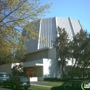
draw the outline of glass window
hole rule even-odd
[[[82,81],[75,81],[73,85],[74,88],[81,87]]]
[[[71,81],[66,83],[65,82],[64,86],[72,86],[73,82]]]
[[[29,79],[25,77],[21,77],[20,79],[22,82],[25,81],[29,81]]]
[[[73,82],[71,81],[68,82],[64,84],[64,89],[67,90],[72,90],[72,88]]]
[[[6,77],[10,75],[7,74],[0,74],[0,77]]]

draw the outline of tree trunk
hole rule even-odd
[[[64,66],[65,60],[62,60],[62,79],[64,79],[65,78],[64,73]]]
[[[71,79],[75,78],[74,77],[75,66],[77,61],[77,58],[73,67],[72,66],[71,75]]]
[[[64,79],[64,66],[62,64],[62,79]]]

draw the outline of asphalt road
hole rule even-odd
[[[0,90],[13,90],[11,89],[9,88],[11,87],[4,88],[1,86],[0,85]]]
[[[14,90],[9,87],[4,88],[1,86],[0,85],[0,90]],[[33,89],[29,88],[28,90],[35,90],[37,89]]]

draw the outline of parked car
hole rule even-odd
[[[0,72],[0,84],[1,84],[5,81],[10,78],[10,75],[6,72]]]
[[[4,80],[3,86],[5,87],[10,86],[11,87],[15,90],[22,89],[27,90],[30,86],[30,81],[27,77],[21,76],[12,76],[11,78],[5,81]]]
[[[88,80],[71,80],[66,82],[63,84],[64,85],[52,87],[51,90],[90,90],[90,81]]]

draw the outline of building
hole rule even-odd
[[[57,63],[56,54],[56,50],[53,45],[57,36],[58,36],[57,29],[58,25],[61,28],[65,28],[65,29],[67,32],[70,40],[72,40],[73,36],[82,29],[82,27],[79,21],[80,20],[74,20],[69,17],[70,18],[63,18],[55,17],[53,18],[49,18],[41,19],[36,25],[38,29],[39,33],[39,37],[38,40],[31,40],[31,38],[29,42],[27,42],[23,43],[27,46],[28,50],[27,49],[28,53],[26,56],[26,62],[24,64],[25,68],[26,67],[32,68],[35,72],[35,77],[38,77],[38,80],[43,80],[43,78],[54,78],[56,77],[61,78],[61,74],[60,69],[56,66],[58,66]],[[72,65],[72,61],[70,61],[69,60],[68,65]],[[45,42],[40,41],[40,39],[45,39]],[[47,44],[45,43],[46,41],[47,43]]]
[[[74,20],[70,18],[60,18],[56,17],[52,18],[48,18],[42,19],[36,23],[38,24],[36,25],[39,32],[39,36],[38,40],[31,40],[31,38],[29,42],[25,42],[25,44],[28,48],[28,52],[32,52],[43,48],[48,48],[46,47],[51,48],[53,47],[53,43],[55,40],[57,36],[57,27],[59,26],[61,28],[65,28],[66,32],[67,31],[69,38],[69,39],[73,39],[71,38],[78,32],[79,32],[82,27],[78,19],[78,21],[76,20]],[[47,44],[39,40],[41,39],[45,39],[47,43]]]

